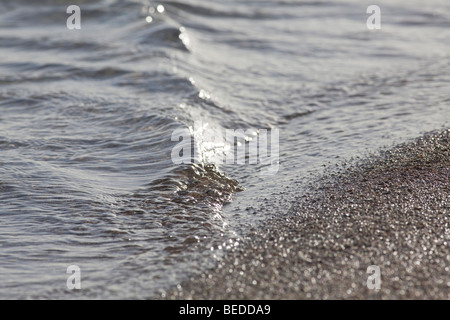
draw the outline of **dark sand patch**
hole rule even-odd
[[[165,298],[178,299],[338,299],[346,298],[371,299],[450,299],[450,194],[449,189],[450,167],[450,129],[437,133],[428,134],[412,143],[400,145],[360,163],[331,170],[304,195],[299,199],[289,214],[271,219],[264,227],[254,232],[236,249],[228,254],[216,267],[166,293]],[[371,265],[378,265],[381,269],[381,288],[378,292],[367,288],[367,268]]]

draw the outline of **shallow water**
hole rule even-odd
[[[127,0],[81,1],[82,30],[68,30],[66,8],[72,1],[47,0],[36,3],[32,1],[0,2],[0,298],[150,298],[212,264],[224,251],[238,245],[249,229],[260,225],[269,215],[286,213],[310,175],[320,173],[323,167],[450,125],[450,3],[446,1],[378,1],[382,16],[382,30],[368,30],[366,26],[368,1],[233,1],[203,0],[148,2]],[[201,144],[199,159],[193,164],[175,165],[170,155],[177,142],[171,139],[174,130],[191,127],[196,137],[226,129],[279,129],[279,171],[274,175],[261,175],[262,164],[223,164],[216,159],[225,147],[220,144]],[[82,290],[74,292],[66,288],[67,266],[79,265],[82,273]]]

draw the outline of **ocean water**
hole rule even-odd
[[[450,115],[450,2],[444,0],[420,1],[380,1],[216,0],[155,1],[121,0],[76,1],[81,9],[81,30],[70,30],[66,27],[68,0],[22,1],[0,1],[0,298],[107,298],[152,298],[210,266],[226,252],[238,246],[250,229],[260,227],[268,217],[287,213],[311,175],[318,175],[326,167],[449,125]],[[279,130],[279,153],[272,176],[260,174],[268,164],[224,163],[219,156],[235,144],[201,137],[218,137],[227,129],[242,129],[244,133],[235,143],[246,146],[264,131]],[[189,130],[195,139],[197,154],[194,163],[175,164],[172,153],[180,141],[171,138],[176,130]],[[373,3],[381,7],[381,30],[367,29],[367,7]],[[68,290],[69,265],[79,265],[81,272],[81,290]]]

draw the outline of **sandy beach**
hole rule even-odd
[[[450,298],[448,208],[450,101],[450,1],[439,0],[319,1],[281,1],[203,0],[159,1],[147,0],[45,1],[0,1],[0,299],[40,300],[69,299],[141,300],[146,299],[369,299]],[[366,272],[371,265],[376,274]]]
[[[450,129],[424,135],[413,142],[400,145],[363,160],[328,169],[326,174],[312,185],[306,194],[300,195],[290,212],[280,216],[274,212],[274,217],[251,235],[239,248],[232,251],[214,268],[197,277],[184,282],[162,297],[172,299],[450,299],[450,204],[449,200],[450,156]],[[367,289],[368,276],[367,268],[372,265],[379,266],[381,273],[380,290]]]

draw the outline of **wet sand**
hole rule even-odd
[[[236,249],[230,252],[215,267],[167,292],[163,297],[170,299],[450,299],[450,195],[449,189],[450,167],[450,129],[425,135],[413,142],[401,145],[361,161],[347,164],[331,169],[310,187],[308,193],[301,195],[289,212],[281,215],[274,211],[274,217],[261,228],[255,231]],[[379,291],[367,289],[367,268],[372,265],[380,266],[381,273],[381,287]]]

